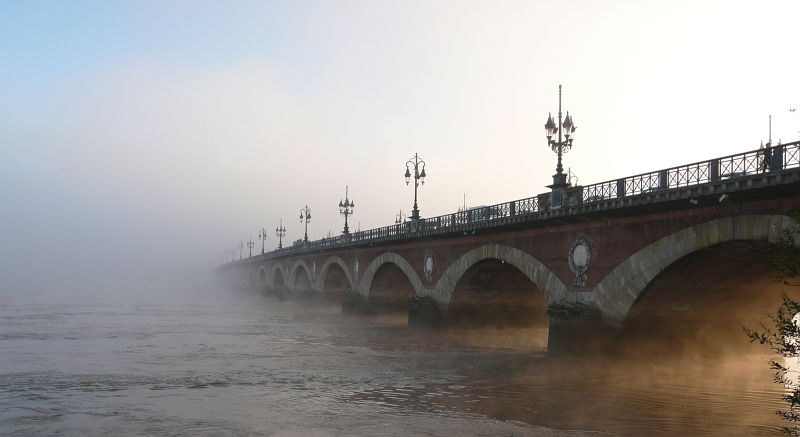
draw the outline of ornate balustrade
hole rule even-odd
[[[800,142],[795,142],[718,158],[604,182],[583,187],[582,202],[591,202],[649,193],[734,178],[798,167],[800,158]]]
[[[581,205],[678,189],[692,186],[796,168],[800,168],[800,141],[771,147],[617,179],[581,187],[568,188],[568,198]],[[556,209],[547,207],[549,192],[536,196],[413,221],[312,241],[305,244],[288,247],[250,258],[251,260],[337,247],[343,247],[398,240],[463,231],[540,219],[544,212]]]

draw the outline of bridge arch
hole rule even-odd
[[[258,272],[256,268],[249,268],[247,271],[247,279],[246,277],[247,282],[246,284],[248,289],[252,289],[251,290],[256,288],[257,280],[257,274]]]
[[[392,264],[399,268],[403,272],[410,282],[417,296],[423,296],[427,294],[424,286],[413,266],[404,258],[400,255],[394,252],[384,252],[375,258],[369,265],[364,272],[364,278],[362,282],[361,294],[365,296],[369,295],[375,275],[380,267],[387,263]]]
[[[269,281],[270,287],[274,289],[278,287],[288,287],[288,283],[287,278],[288,278],[288,274],[283,266],[276,264],[271,269],[271,274],[269,277]]]
[[[544,294],[548,304],[552,304],[565,301],[567,296],[567,289],[563,282],[547,267],[537,259],[522,250],[513,247],[492,243],[475,248],[459,256],[447,269],[437,283],[432,297],[441,304],[447,305],[451,302],[456,285],[465,273],[474,265],[481,261],[489,259],[496,259],[507,263],[516,268],[532,281]]]
[[[248,287],[249,275],[249,269],[245,268],[239,273],[240,288],[241,287],[246,289]]]
[[[323,263],[316,280],[316,289],[320,291],[324,290],[325,281],[331,266],[335,264],[339,266],[345,274],[351,290],[355,288],[355,281],[349,268],[341,257],[335,255],[330,257]]]
[[[300,269],[302,268],[307,276],[308,280],[308,284],[309,288],[313,288],[314,283],[315,283],[312,277],[312,272],[309,268],[307,264],[304,260],[297,260],[292,267],[288,278],[289,280],[287,284],[290,288],[290,290],[296,290],[298,286],[298,276],[300,273]]]
[[[260,291],[265,290],[270,282],[269,281],[269,276],[266,268],[263,264],[257,268],[257,286]]]
[[[658,240],[641,249],[629,257],[608,274],[594,289],[595,299],[602,313],[606,324],[616,327],[621,327],[631,308],[639,296],[659,273],[681,258],[698,250],[722,243],[738,240],[748,240],[778,242],[786,229],[791,229],[794,223],[790,217],[783,215],[739,215],[714,220],[688,227]]]

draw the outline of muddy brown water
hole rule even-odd
[[[603,435],[634,436],[723,436],[776,435],[781,422],[773,412],[781,405],[763,355],[600,358],[548,358],[545,352],[547,331],[540,326],[470,329],[408,330],[404,314],[367,316],[342,314],[337,306],[318,302],[281,301],[239,292],[170,295],[7,298],[0,305],[0,435],[41,435],[306,436],[407,436],[411,435],[520,436]]]

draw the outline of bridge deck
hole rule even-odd
[[[550,193],[484,207],[362,231],[336,237],[310,241],[305,245],[284,248],[239,261],[235,264],[244,264],[309,253],[353,247],[359,247],[424,238],[443,238],[471,233],[488,232],[517,227],[545,226],[557,221],[564,222],[599,215],[624,215],[629,208],[636,208],[637,213],[641,213],[643,208],[649,211],[690,208],[696,205],[722,201],[733,195],[750,197],[763,195],[766,188],[773,194],[781,192],[780,188],[800,183],[800,141],[771,147],[622,178],[586,186],[567,187],[565,206],[549,205]]]

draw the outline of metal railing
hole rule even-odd
[[[800,167],[800,141],[776,146],[641,174],[575,188],[573,190],[581,189],[579,204],[588,204],[609,200],[661,192],[673,189]],[[425,235],[452,232],[485,224],[505,224],[517,216],[522,220],[531,218],[548,209],[546,204],[550,193],[544,193],[536,196],[423,219],[396,224],[313,241],[300,245],[272,251],[254,258],[267,257],[334,247],[340,247],[371,242],[396,240]]]
[[[661,170],[604,182],[583,187],[582,202],[592,202],[650,193],[733,178],[742,177],[760,173],[779,171],[800,166],[800,141],[761,149]]]

